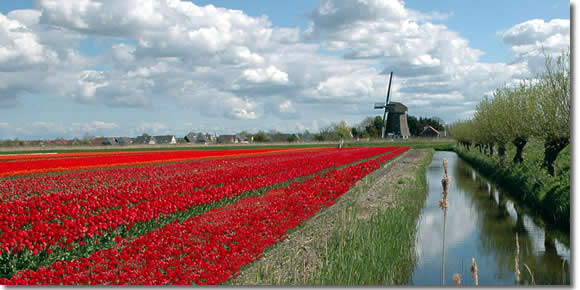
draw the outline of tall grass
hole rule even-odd
[[[425,170],[432,160],[433,150],[426,150],[427,156],[415,171],[415,181],[406,182],[402,193],[397,195],[395,208],[381,209],[367,220],[358,220],[353,216],[356,214],[354,210],[346,211],[339,224],[346,226],[339,226],[328,242],[328,253],[323,259],[321,268],[312,275],[306,284],[311,285],[400,285],[407,284],[410,280],[416,261],[415,251],[414,247],[415,243],[417,220],[426,198],[427,184]]]
[[[543,145],[538,142],[529,142],[525,149],[525,161],[520,164],[513,163],[510,158],[515,152],[515,146],[510,145],[507,149],[505,160],[501,161],[497,155],[491,156],[480,153],[477,149],[467,150],[457,147],[456,151],[460,157],[468,162],[481,173],[509,190],[512,196],[532,209],[543,218],[545,222],[562,231],[569,232],[570,228],[570,150],[569,146],[560,153],[556,162],[557,177],[550,176],[546,169],[541,168],[543,157]]]

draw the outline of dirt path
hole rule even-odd
[[[287,236],[285,240],[269,249],[265,252],[263,258],[249,265],[241,271],[238,277],[227,283],[231,285],[304,285],[312,273],[316,271],[327,252],[327,242],[337,227],[348,227],[350,218],[361,219],[367,219],[380,208],[389,208],[397,206],[395,197],[401,193],[405,184],[414,182],[416,169],[425,155],[424,150],[410,150],[359,181],[354,187],[338,199],[333,206],[323,209],[312,218],[302,224]]]

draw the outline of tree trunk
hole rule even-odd
[[[555,168],[556,166],[556,161],[557,157],[561,150],[562,150],[569,144],[569,140],[566,138],[550,138],[545,141],[544,146],[545,151],[544,152],[544,159],[542,167],[547,169],[550,175],[556,176]]]
[[[519,137],[518,137],[514,139],[513,143],[516,147],[516,153],[513,160],[514,163],[522,163],[524,159],[524,154],[523,150],[527,142],[527,138]]]
[[[500,159],[504,159],[506,150],[505,144],[503,143],[502,143],[498,145],[498,154],[500,158]]]

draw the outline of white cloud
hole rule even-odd
[[[502,36],[502,40],[511,47],[516,56],[516,61],[528,63],[531,73],[537,73],[544,69],[544,61],[545,55],[556,56],[567,50],[570,46],[570,21],[567,19],[554,19],[548,22],[541,19],[533,19],[516,25],[504,31],[497,32]]]
[[[28,27],[16,20],[13,20],[4,15],[0,14],[0,71],[16,71],[34,68],[39,65],[48,65],[57,62],[57,53],[40,44],[35,33],[31,31]]]
[[[79,0],[38,0],[39,10],[16,10],[0,17],[0,107],[16,107],[23,95],[41,93],[58,99],[93,106],[128,107],[154,109],[159,102],[192,110],[190,115],[220,121],[236,120],[235,126],[253,126],[267,129],[274,121],[300,120],[300,124],[313,124],[308,128],[318,128],[319,124],[346,119],[351,122],[376,113],[372,108],[372,103],[384,100],[387,83],[385,72],[395,71],[391,98],[409,105],[409,114],[425,116],[441,115],[449,123],[473,110],[482,96],[505,83],[531,76],[540,64],[541,46],[553,53],[570,43],[569,20],[530,20],[500,32],[504,42],[510,46],[516,57],[512,63],[485,63],[479,60],[484,52],[470,46],[469,40],[441,24],[432,24],[433,19],[444,20],[450,15],[437,12],[422,13],[407,8],[402,0],[320,0],[317,8],[308,13],[309,29],[274,27],[267,16],[252,17],[240,11],[176,0]],[[83,55],[79,48],[82,40],[90,40],[108,47],[96,56]],[[139,129],[166,130],[174,125],[155,126],[149,120]]]
[[[0,123],[0,130],[2,130],[2,138],[11,139],[15,138],[24,139],[48,139],[58,137],[70,138],[81,137],[85,135],[100,136],[114,136],[120,133],[121,126],[118,123],[96,120],[91,122],[81,123],[75,122],[69,123],[46,121],[36,121],[20,123],[14,123],[4,122]]]
[[[288,74],[271,65],[270,67],[264,68],[250,69],[244,70],[243,75],[246,80],[252,82],[257,83],[274,82],[272,83],[284,84],[288,83]]]

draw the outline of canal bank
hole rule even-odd
[[[538,218],[530,214],[511,197],[508,191],[494,184],[478,173],[454,152],[436,152],[427,172],[428,195],[417,226],[418,231],[415,247],[417,262],[410,285],[453,285],[453,275],[460,274],[463,285],[475,285],[471,274],[472,258],[477,261],[479,285],[570,285],[570,248],[569,235],[546,228]],[[448,198],[448,207],[446,215],[439,205],[442,195],[441,180],[444,176],[443,159],[448,160],[451,183]],[[516,255],[518,259],[520,279],[516,282]],[[519,239],[516,245],[516,233]]]
[[[564,162],[563,169],[556,177],[549,176],[545,170],[542,170],[540,160],[538,154],[541,150],[538,148],[530,149],[527,159],[536,159],[534,160],[527,160],[521,164],[508,166],[510,161],[505,159],[504,164],[495,158],[491,158],[476,152],[464,150],[456,147],[454,150],[463,160],[468,162],[472,166],[480,173],[486,177],[509,191],[511,195],[520,203],[526,206],[529,210],[534,211],[534,215],[538,215],[542,217],[543,222],[562,231],[570,233],[570,180],[569,163]],[[569,158],[569,151],[568,155],[562,154],[562,160]],[[534,146],[538,147],[538,144],[530,144]]]

